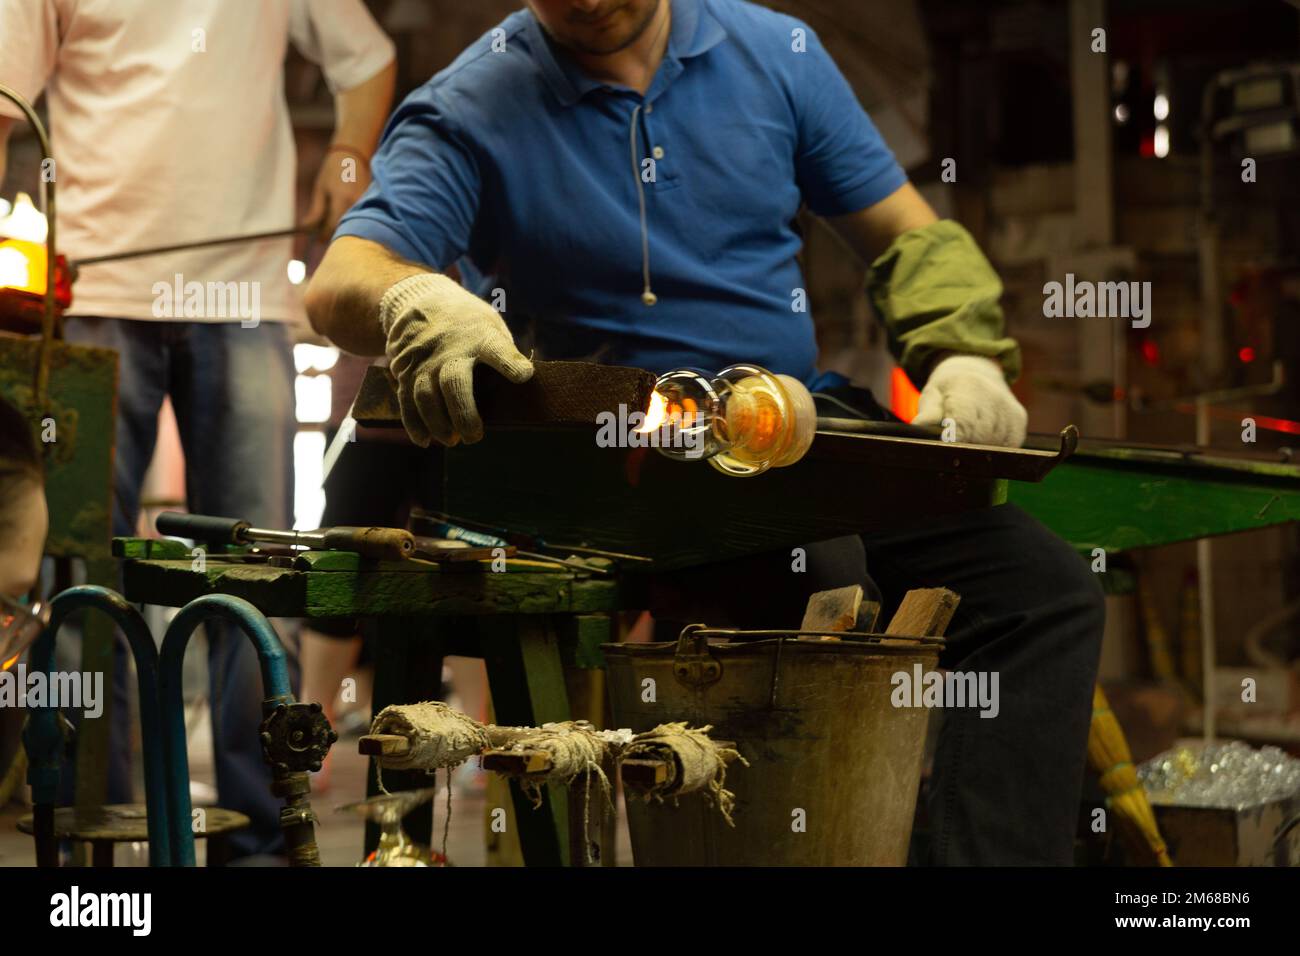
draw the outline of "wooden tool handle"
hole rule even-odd
[[[323,530],[326,548],[330,550],[353,551],[363,557],[380,560],[401,560],[412,556],[415,546],[414,537],[403,529],[376,527],[333,527]]]
[[[378,756],[399,756],[409,753],[411,748],[409,739],[403,735],[385,734],[367,734],[358,739],[358,752],[363,755]]]

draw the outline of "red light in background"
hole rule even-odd
[[[1150,366],[1155,366],[1159,364],[1160,360],[1160,355],[1159,348],[1154,339],[1146,338],[1141,342],[1140,349],[1140,354],[1144,362]]]
[[[1255,351],[1252,347],[1246,346],[1239,350],[1238,355],[1240,362],[1248,364],[1253,362],[1256,356]]]
[[[910,422],[916,417],[919,403],[919,392],[901,368],[896,367],[892,370],[891,379],[891,395],[890,410],[904,422]]]

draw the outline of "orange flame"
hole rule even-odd
[[[642,426],[636,429],[637,433],[650,433],[658,430],[668,417],[669,404],[667,398],[661,393],[655,390],[651,397],[650,406],[646,412],[645,420]]]

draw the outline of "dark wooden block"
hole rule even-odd
[[[475,398],[486,427],[550,424],[595,426],[597,415],[605,411],[617,413],[621,404],[630,412],[648,408],[656,379],[652,373],[639,369],[578,362],[558,362],[536,361],[534,377],[522,385],[511,384],[492,368],[481,366],[475,368]],[[359,424],[374,427],[402,427],[393,378],[386,369],[375,366],[368,369],[351,412]]]

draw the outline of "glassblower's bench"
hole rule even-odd
[[[486,662],[498,723],[532,725],[572,718],[565,669],[602,667],[599,645],[613,639],[612,612],[644,606],[639,601],[647,573],[698,566],[842,535],[906,524],[920,517],[1017,502],[1087,554],[1095,547],[1120,551],[1300,519],[1300,466],[1174,450],[1077,445],[1072,428],[1063,433],[1058,448],[993,449],[898,437],[820,432],[805,460],[750,480],[733,480],[704,465],[675,463],[647,449],[600,449],[594,440],[596,410],[644,406],[651,377],[631,370],[582,370],[581,388],[572,388],[572,370],[540,363],[538,376],[515,395],[488,385],[481,403],[488,435],[480,444],[431,453],[410,447],[410,455],[442,454],[442,510],[468,520],[651,559],[624,565],[612,576],[512,558],[500,573],[489,562],[368,561],[348,552],[308,552],[286,560],[245,553],[209,554],[204,569],[196,570],[188,547],[176,540],[119,540],[114,551],[124,562],[124,590],[129,601],[179,607],[209,593],[241,596],[269,616],[316,618],[350,616],[369,620],[375,642],[374,708],[436,697],[444,655],[477,656]],[[529,865],[581,861],[580,818],[564,790],[553,786],[538,811],[512,786],[520,844]],[[365,427],[401,426],[385,374],[373,369],[354,406],[354,418]],[[432,816],[427,807],[406,820],[412,838],[429,842]],[[418,786],[428,778],[389,771],[384,780],[390,789]],[[364,440],[342,451],[364,454]]]

